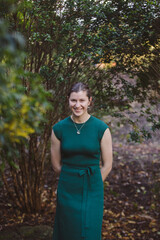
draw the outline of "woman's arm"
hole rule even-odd
[[[103,164],[101,169],[102,179],[104,181],[108,175],[112,168],[112,140],[111,136],[110,131],[109,129],[105,129],[107,130],[105,131],[101,141],[101,152],[102,162]]]
[[[60,147],[61,143],[60,142],[55,135],[53,130],[52,129],[51,140],[51,160],[52,166],[55,172],[60,173],[61,169],[61,156]]]

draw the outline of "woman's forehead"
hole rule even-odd
[[[85,91],[80,91],[76,92],[72,92],[70,95],[70,98],[86,98],[87,96],[87,92]]]

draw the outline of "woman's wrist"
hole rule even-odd
[[[101,173],[103,182],[104,182],[108,175],[111,170],[111,168],[108,168],[104,166],[101,168]]]
[[[53,166],[53,171],[58,174],[60,174],[61,170],[61,166],[55,166],[57,167]]]

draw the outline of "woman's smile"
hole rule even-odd
[[[73,109],[78,112],[82,110],[83,110],[83,108],[79,109],[75,108]]]

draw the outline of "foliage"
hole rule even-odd
[[[32,1],[21,1],[14,25],[26,36],[27,42],[28,55],[26,66],[29,71],[40,72],[44,78],[44,83],[47,89],[53,92],[52,104],[56,106],[59,116],[55,117],[55,122],[59,118],[64,118],[68,113],[66,94],[72,83],[78,81],[85,81],[91,86],[95,100],[94,111],[98,109],[106,111],[113,116],[117,111],[132,110],[132,103],[136,101],[141,103],[141,107],[144,111],[141,115],[145,115],[146,119],[151,119],[152,111],[144,110],[145,105],[149,103],[154,107],[159,99],[160,90],[159,77],[159,28],[156,27],[159,22],[159,3],[156,1],[104,1],[84,1],[80,0],[72,1],[50,1],[52,0],[42,1],[40,0],[33,3]],[[156,129],[159,125],[158,113],[157,114],[151,130]],[[141,132],[142,138],[145,137],[142,130],[138,129],[137,134]],[[129,122],[134,125],[132,118],[129,117]],[[60,97],[54,98],[54,94]],[[104,64],[104,67],[100,67]]]
[[[160,88],[159,81],[159,30],[157,26],[159,19],[158,11],[159,7],[158,1],[118,0],[111,1],[85,0],[39,0],[35,1],[27,0],[15,0],[16,10],[4,14],[10,25],[9,30],[21,33],[26,41],[25,47],[26,55],[24,63],[24,71],[19,67],[7,73],[9,77],[8,82],[11,92],[17,96],[12,87],[14,83],[21,93],[26,93],[14,98],[16,103],[11,106],[16,112],[16,123],[5,125],[7,128],[12,127],[15,137],[15,129],[26,123],[25,128],[29,127],[29,133],[36,129],[35,133],[30,135],[26,142],[22,140],[27,131],[17,132],[16,141],[21,140],[20,144],[16,143],[16,153],[12,157],[13,163],[20,167],[16,170],[10,169],[14,181],[15,195],[18,199],[16,204],[24,211],[41,211],[41,195],[43,188],[43,171],[52,125],[60,119],[64,118],[69,113],[66,95],[72,83],[78,81],[87,82],[92,89],[94,100],[94,112],[106,113],[122,120],[125,116],[133,127],[131,138],[136,141],[142,141],[142,137],[150,137],[150,132],[147,128],[139,129],[138,120],[143,115],[151,124],[151,131],[159,128],[159,119],[158,114],[155,110],[159,101],[159,92]],[[44,113],[45,103],[43,96],[44,89],[52,93],[48,98],[53,108],[45,113],[48,122],[42,123],[40,112]],[[10,68],[14,65],[18,58],[23,54],[19,49],[21,43],[16,41],[14,55]],[[137,101],[140,105],[137,119],[133,118],[133,109],[131,105]],[[42,79],[40,88],[37,75],[41,75]],[[37,133],[39,125],[42,131]],[[35,110],[39,108],[39,115]],[[7,181],[4,180],[7,189]]]
[[[28,138],[30,134],[34,133],[38,127],[40,122],[44,119],[44,113],[46,112],[46,108],[48,104],[45,98],[45,92],[41,86],[39,78],[35,75],[23,70],[23,64],[24,54],[22,50],[24,46],[24,40],[22,36],[18,33],[14,33],[10,34],[7,29],[6,23],[1,20],[0,25],[0,42],[2,47],[0,51],[0,77],[1,81],[0,88],[0,116],[1,114],[0,123],[0,147],[3,154],[5,149],[5,156],[8,150],[9,157],[11,153],[9,151],[11,146],[16,143],[20,143],[24,139]],[[26,81],[26,87],[21,84]]]
[[[115,62],[115,67],[111,69],[114,76],[114,78],[112,78],[114,91],[116,90],[114,95],[110,95],[112,100],[115,102],[115,97],[119,103],[116,112],[116,115],[122,107],[123,111],[120,118],[121,122],[123,117],[127,115],[128,121],[132,124],[133,128],[131,135],[131,139],[135,141],[141,141],[145,138],[150,138],[153,132],[160,129],[159,107],[160,97],[160,60],[159,56],[160,44],[160,32],[159,28],[160,20],[159,15],[160,3],[157,1],[118,1],[104,1],[104,7],[101,13],[103,16],[101,20],[101,25],[99,35],[102,36],[103,47],[100,61],[106,63],[113,61]],[[139,120],[145,117],[151,125],[150,129],[145,128],[140,130],[139,123]],[[136,101],[140,106],[140,110],[136,113],[133,119],[133,110],[132,106]],[[108,86],[106,83],[104,94],[105,95],[108,90]],[[112,111],[113,107],[111,110],[111,114],[113,114],[114,110]],[[119,105],[123,104],[124,108]],[[126,108],[128,104],[128,109]]]
[[[26,164],[21,154],[23,151],[23,144],[27,146],[30,138],[35,132],[40,134],[41,130],[40,126],[44,125],[46,112],[49,107],[47,99],[49,95],[42,86],[40,77],[36,74],[24,70],[24,61],[25,55],[23,49],[24,49],[25,41],[21,34],[17,32],[9,32],[7,21],[1,19],[0,24],[0,80],[1,78],[0,87],[0,153],[0,168],[3,180],[9,194],[15,201],[15,194],[13,197],[12,191],[3,171],[6,164],[9,167],[13,177],[13,182],[17,196],[19,195],[16,203],[20,208],[24,207],[24,203],[26,191],[26,185],[25,179],[29,174],[26,168]],[[16,175],[18,172],[20,177],[18,180]],[[27,171],[25,173],[19,174],[23,171]],[[28,164],[32,165],[29,160]],[[33,190],[31,187],[30,185],[30,189]],[[34,182],[32,176],[32,181]]]

